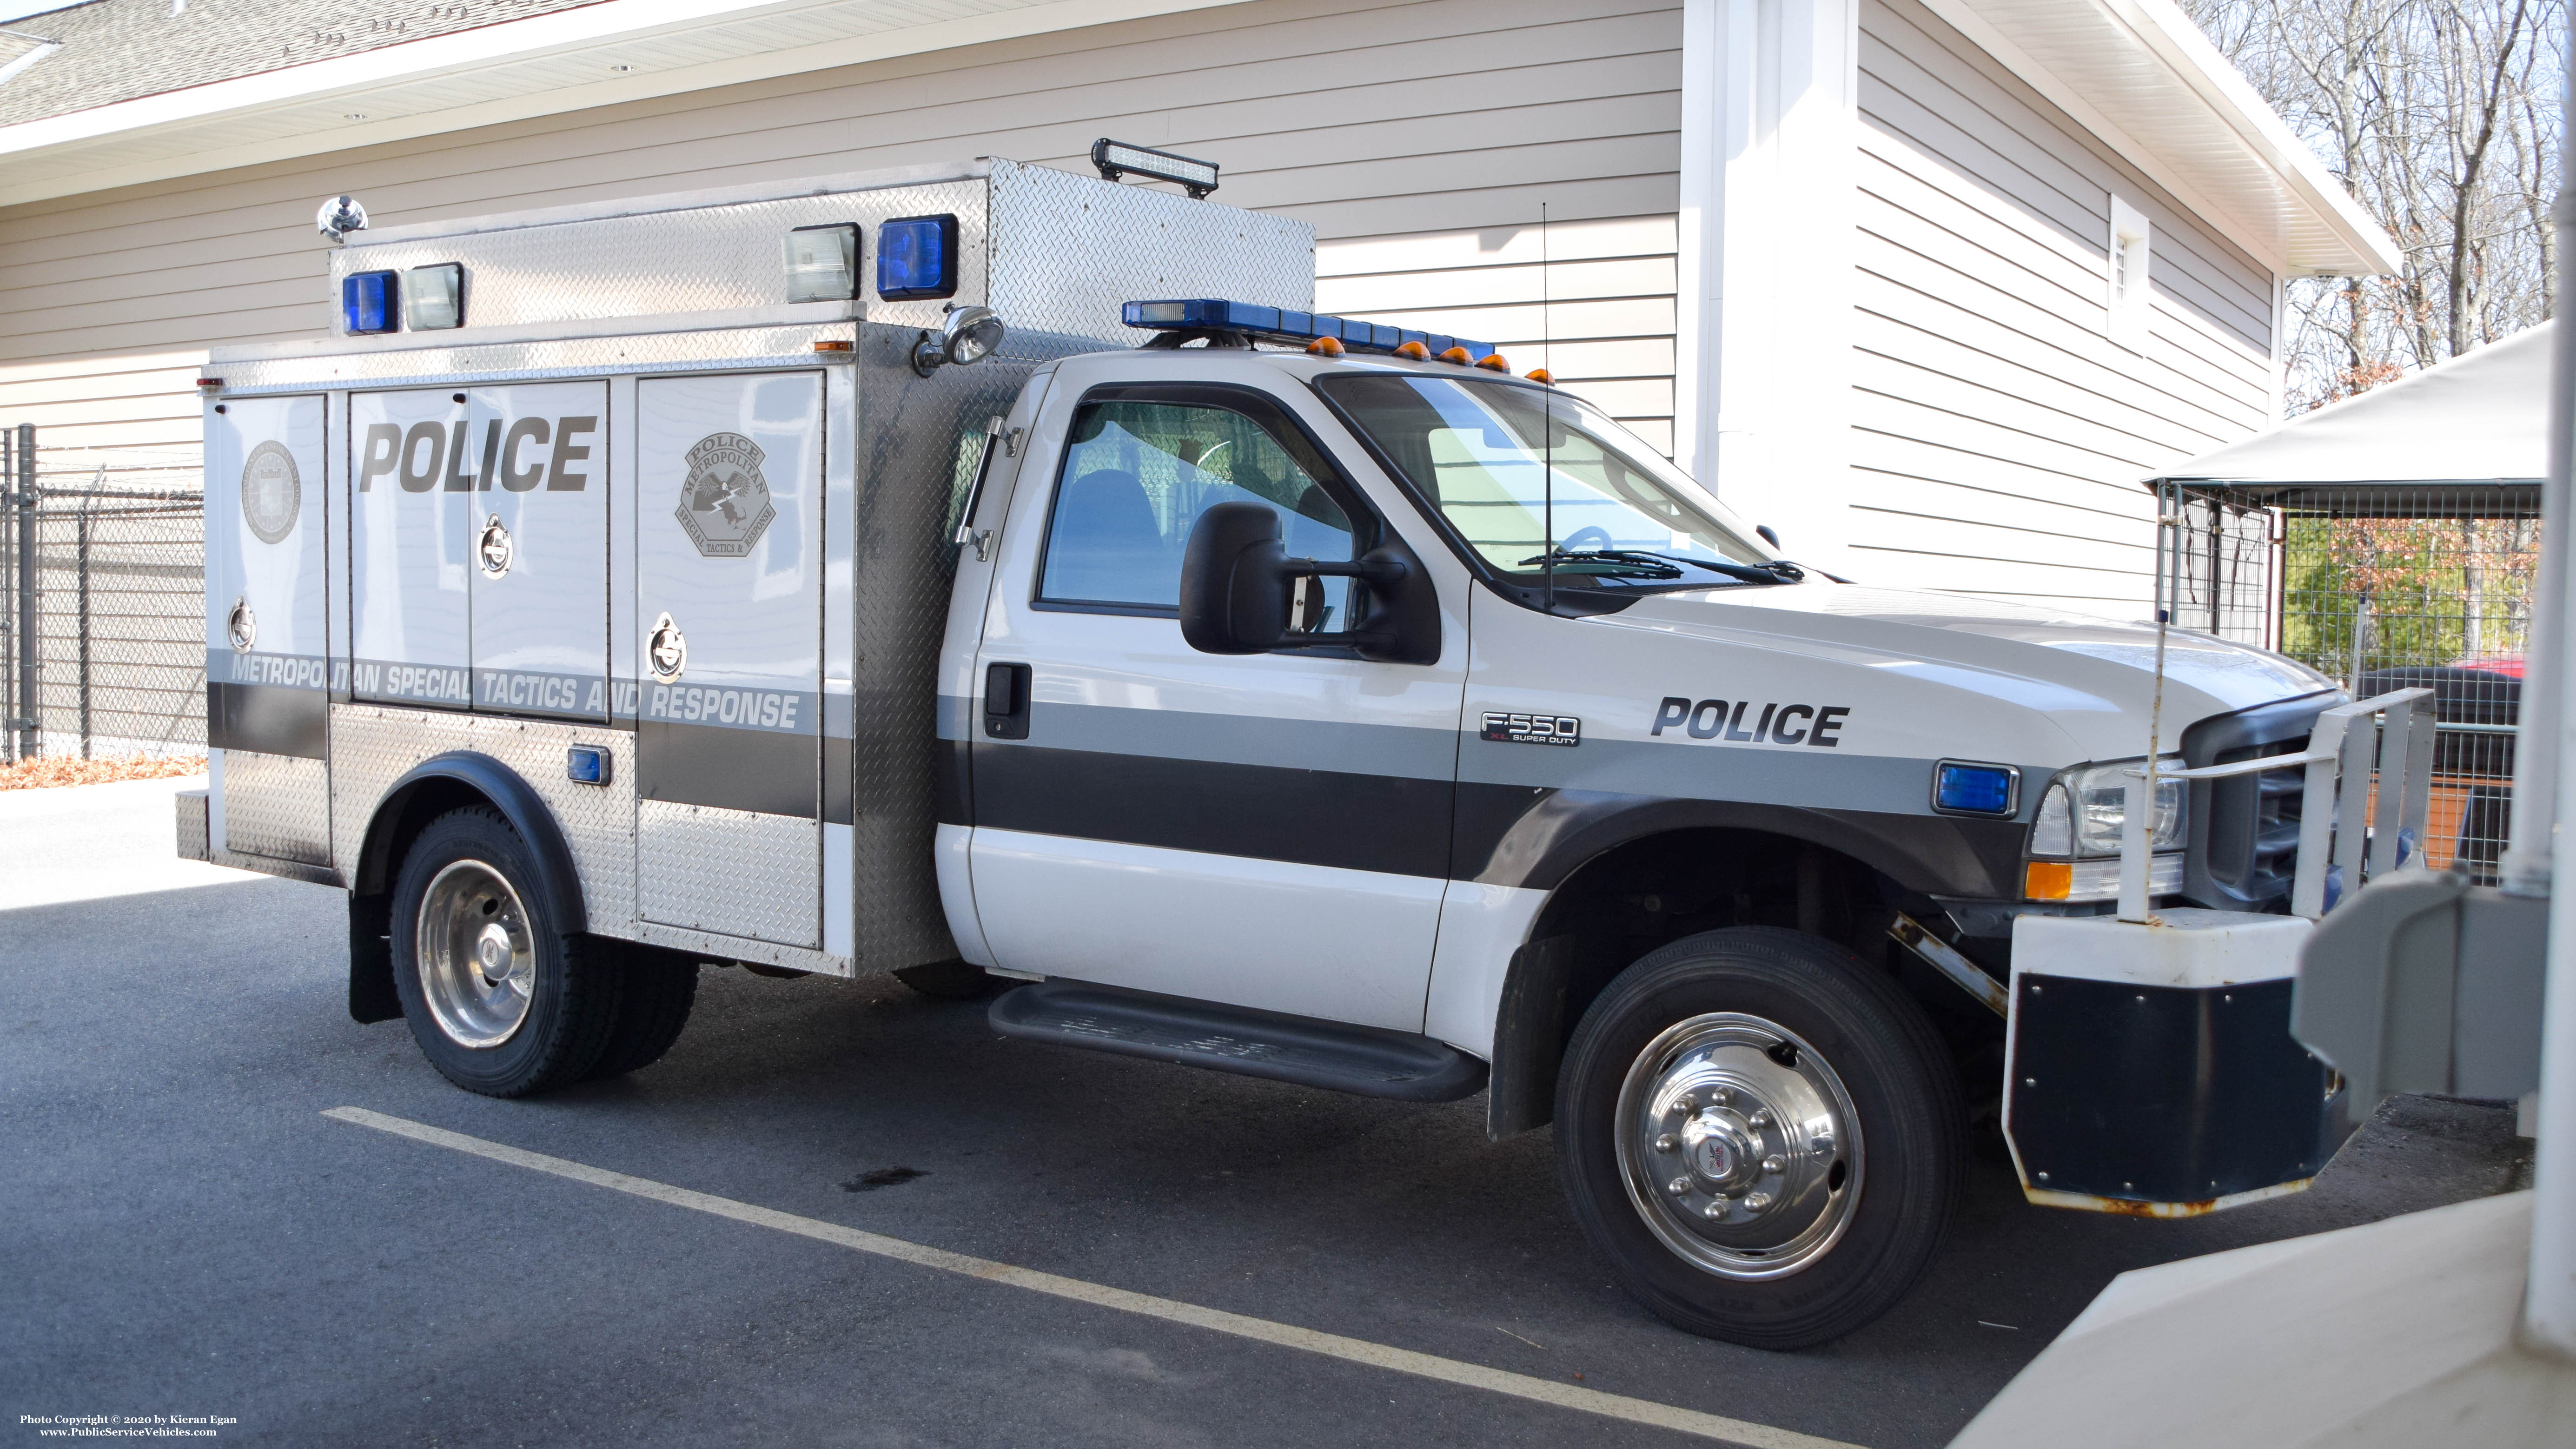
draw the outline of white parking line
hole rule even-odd
[[[981,1259],[569,1161],[355,1107],[324,1110],[326,1117],[591,1185],[933,1269],[1390,1370],[1612,1418],[1685,1432],[1750,1449],[1858,1449],[1847,1443],[1585,1388]]]

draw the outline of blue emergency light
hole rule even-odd
[[[1121,310],[1125,326],[1160,331],[1222,331],[1243,333],[1259,340],[1300,346],[1329,336],[1347,348],[1388,353],[1408,342],[1419,343],[1434,357],[1454,347],[1464,347],[1471,361],[1481,361],[1495,351],[1490,344],[1450,335],[1398,328],[1338,317],[1217,299],[1128,301]]]
[[[957,292],[958,221],[954,214],[891,219],[879,227],[876,288],[881,299],[888,301],[945,298]]]
[[[351,273],[342,280],[342,306],[345,332],[354,335],[391,333],[399,329],[399,274],[390,270]]]
[[[2009,766],[1942,761],[1936,766],[1935,807],[1944,812],[2010,817],[2015,811],[2018,771]]]

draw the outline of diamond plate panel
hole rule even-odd
[[[376,808],[396,781],[422,760],[455,750],[487,754],[519,774],[553,813],[577,869],[592,931],[632,939],[636,929],[633,770],[633,736],[596,725],[575,725],[357,704],[331,706],[332,859],[345,879],[356,880],[356,857]],[[605,749],[612,759],[609,785],[579,785],[566,777],[566,748],[575,743]]]
[[[1145,334],[1123,327],[1119,308],[1124,301],[1153,298],[1216,297],[1299,310],[1313,309],[1314,237],[1310,225],[1140,186],[1111,183],[1058,170],[995,159],[991,172],[991,303],[1010,326],[1001,354],[1034,360],[1139,343]]]
[[[815,341],[849,339],[850,322],[826,324],[762,326],[440,346],[408,346],[300,356],[220,357],[227,396],[330,387],[419,386],[658,372],[815,366],[832,358],[814,351]]]
[[[636,834],[642,845],[643,874],[638,883],[642,912],[655,921],[712,933],[810,947],[819,946],[820,826],[813,820],[651,800],[638,802]]]
[[[959,219],[958,302],[980,302],[986,294],[985,182],[978,180],[872,186],[859,177],[818,180],[809,195],[695,205],[690,198],[644,199],[628,214],[567,221],[488,219],[461,233],[370,242],[363,233],[332,256],[332,296],[346,273],[461,261],[466,271],[466,322],[474,329],[772,306],[785,303],[784,234],[800,226],[855,222],[862,225],[861,298],[871,319],[916,327],[939,325],[943,303],[937,300],[889,303],[872,299],[874,247],[878,223],[899,216],[954,213]]]
[[[229,750],[224,750],[222,776],[225,848],[233,851],[319,865],[330,864],[328,775],[322,760]]]

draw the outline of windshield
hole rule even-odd
[[[1533,585],[1546,573],[1552,544],[1559,584],[1704,587],[1741,582],[1737,577],[1689,564],[1752,565],[1775,557],[1741,530],[1716,499],[1599,411],[1568,395],[1511,383],[1407,374],[1350,373],[1320,379],[1323,392],[1440,513],[1457,537],[1499,574]],[[1588,554],[1627,555],[1630,563],[1569,557]]]

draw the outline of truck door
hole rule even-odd
[[[471,634],[467,521],[476,480],[464,393],[443,389],[352,394],[349,403],[352,490],[351,521],[352,695],[362,701],[465,709],[470,703]]]
[[[1145,353],[1064,363],[1041,412],[1031,457],[1014,491],[967,716],[974,829],[968,850],[977,918],[997,965],[1033,973],[1419,1032],[1445,879],[1465,649],[1456,632],[1437,665],[1373,664],[1345,651],[1225,657],[1192,651],[1179,632],[1176,603],[1183,548],[1200,513],[1220,501],[1256,501],[1280,513],[1290,555],[1346,559],[1384,523],[1317,438],[1334,425],[1313,401],[1264,389],[1280,376],[1259,362],[1194,361],[1185,383],[1170,362]],[[1326,602],[1340,610],[1348,583],[1333,580]]]
[[[638,910],[645,921],[780,944],[821,945],[820,728],[823,379],[817,371],[642,380],[637,391],[635,541],[639,700],[637,751]]]
[[[597,381],[476,388],[469,393],[469,465],[477,483],[464,525],[470,546],[471,642],[474,706],[479,711],[601,721],[607,718],[607,627],[608,469],[606,385]]]
[[[223,754],[216,801],[217,844],[234,851],[327,864],[327,823],[303,805],[320,802],[326,723],[324,398],[317,396],[232,399],[206,418],[206,548],[208,724],[210,745]]]

